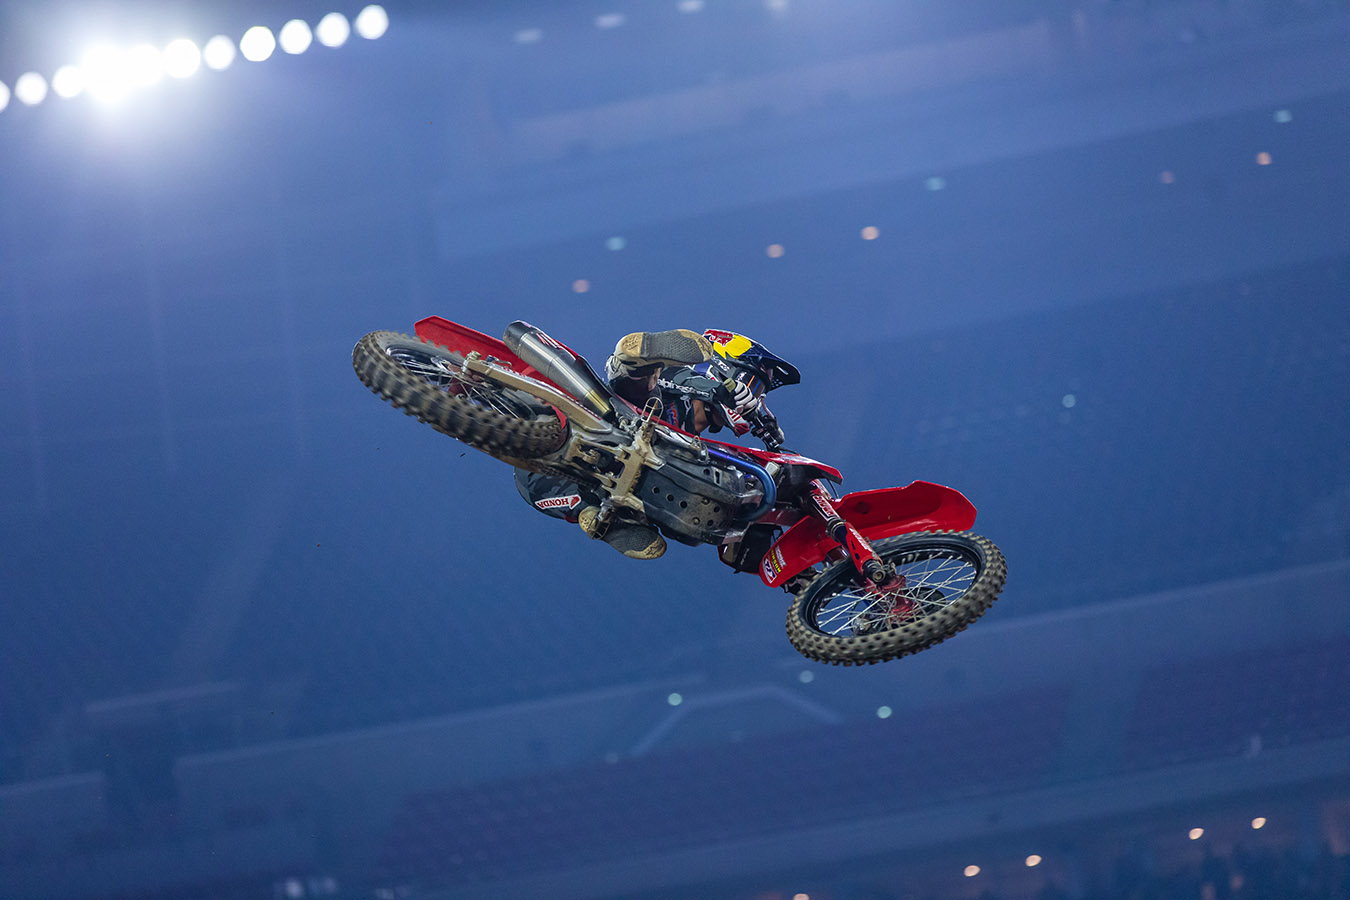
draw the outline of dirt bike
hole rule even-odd
[[[793,647],[809,659],[844,665],[876,663],[921,651],[966,628],[995,602],[1006,578],[1006,560],[993,542],[969,532],[977,511],[957,490],[927,482],[840,495],[834,487],[843,481],[838,469],[768,442],[764,451],[689,434],[661,420],[654,402],[641,411],[615,394],[580,355],[526,322],[512,322],[501,341],[434,315],[415,323],[415,335],[374,331],[355,344],[352,361],[358,376],[373,392],[435,429],[515,467],[565,477],[603,498],[598,519],[601,529],[616,522],[648,523],[679,543],[718,545],[720,559],[738,572],[756,573],[766,585],[792,594],[786,630]]]

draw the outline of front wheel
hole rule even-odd
[[[1006,562],[1000,550],[990,541],[972,533],[928,532],[907,534],[874,543],[876,554],[897,570],[896,586],[883,590],[863,580],[847,559],[830,565],[796,595],[787,615],[787,634],[793,646],[807,658],[834,664],[855,665],[875,663],[919,652],[952,636],[980,617],[996,600],[1006,580]]]

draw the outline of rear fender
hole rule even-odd
[[[557,385],[522,360],[502,341],[445,319],[439,316],[431,316],[418,321],[414,326],[417,336],[453,351],[465,354],[477,351],[485,357],[494,357],[499,364],[520,374],[543,382],[560,390]]]
[[[430,316],[416,322],[414,328],[416,335],[425,340],[464,355],[477,351],[484,357],[493,357],[501,367],[510,369],[520,375],[536,380],[561,392],[567,394],[553,382],[523,361],[502,341],[439,316]],[[568,415],[558,405],[561,401],[552,401],[545,397],[540,397],[552,406],[565,430],[568,422]]]
[[[976,509],[959,491],[938,484],[916,481],[907,486],[849,493],[835,505],[840,515],[852,525],[870,542],[905,533],[944,530],[968,530],[975,521]],[[806,569],[823,561],[839,545],[827,534],[820,518],[809,516],[792,525],[768,551],[761,562],[760,575],[767,586],[778,587]]]

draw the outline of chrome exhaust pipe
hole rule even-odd
[[[617,419],[609,389],[599,378],[584,359],[553,339],[539,328],[518,320],[508,326],[503,337],[504,343],[521,359],[596,414],[612,422]]]

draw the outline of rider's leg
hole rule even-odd
[[[516,469],[515,478],[518,491],[524,499],[537,509],[550,516],[572,522],[578,522],[584,532],[592,538],[600,538],[626,556],[637,559],[653,559],[662,556],[666,548],[665,540],[653,526],[614,521],[602,536],[596,521],[599,513],[598,498],[568,479]]]
[[[595,503],[594,499],[582,493],[580,486],[569,480],[555,476],[544,475],[517,468],[515,472],[515,480],[518,491],[525,500],[540,511],[550,516],[576,523],[578,514],[583,507]]]

